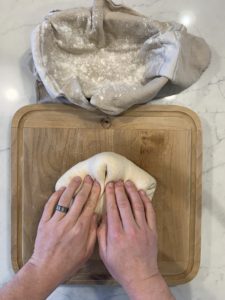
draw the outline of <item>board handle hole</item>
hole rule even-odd
[[[100,120],[102,127],[107,129],[111,127],[111,121],[109,117],[104,117],[106,118],[101,119],[101,122]]]

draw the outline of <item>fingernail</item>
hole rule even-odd
[[[97,180],[94,180],[94,186],[97,186],[95,187],[99,186],[99,184]]]
[[[121,186],[123,185],[123,181],[121,180],[120,180],[116,182],[116,185]]]
[[[134,185],[133,184],[130,180],[127,180],[125,183],[125,185],[130,186]]]
[[[81,181],[81,178],[79,176],[75,176],[77,177],[74,177],[74,181],[79,182]]]
[[[88,182],[92,182],[92,180],[91,176],[87,175],[85,178],[85,181]]]
[[[64,186],[63,186],[59,188],[59,191],[61,191],[67,188]]]
[[[140,190],[140,192],[142,195],[146,195],[146,192],[144,190]]]
[[[114,184],[113,182],[110,182],[106,185],[110,188],[113,188]]]

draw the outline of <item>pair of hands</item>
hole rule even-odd
[[[100,185],[88,176],[83,180],[81,190],[77,190],[81,184],[81,178],[74,178],[67,187],[59,190],[52,195],[46,204],[39,225],[36,239],[34,252],[31,258],[12,280],[0,290],[0,300],[18,300],[23,299],[44,300],[59,285],[76,273],[89,258],[93,252],[96,240],[98,237],[100,256],[111,275],[122,285],[132,300],[170,300],[174,299],[158,270],[157,261],[157,239],[155,215],[152,205],[144,191],[138,191],[133,183],[129,181],[123,183],[122,181],[107,184],[105,192],[106,196],[106,214],[98,227],[94,213],[100,192]],[[56,203],[70,208],[67,214],[55,210]]]
[[[93,181],[90,176],[86,176],[84,180],[81,188],[73,201],[74,196],[81,183],[81,178],[77,177],[72,180],[67,188],[63,188],[54,193],[46,203],[42,217],[39,224],[35,245],[34,253],[28,263],[31,268],[35,268],[45,277],[45,281],[53,288],[68,279],[78,271],[85,262],[89,259],[93,252],[97,237],[98,239],[100,256],[111,275],[129,292],[137,285],[139,286],[155,276],[159,275],[157,263],[157,238],[155,214],[151,202],[144,191],[138,191],[133,183],[130,181],[125,182],[121,181],[108,183],[105,190],[106,200],[106,213],[99,227],[97,226],[96,217],[94,212],[100,193],[100,186],[97,181]],[[67,214],[55,210],[56,203],[57,204],[70,208]]]

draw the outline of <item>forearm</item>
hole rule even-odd
[[[142,281],[142,282],[130,284],[128,287],[125,287],[126,292],[127,292],[130,299],[133,300],[175,300],[175,299],[171,293],[165,281],[161,275],[157,275]]]
[[[13,279],[0,290],[0,299],[3,300],[31,300],[29,299],[38,300],[46,299],[51,292],[56,288],[58,283],[54,282],[55,281],[47,277],[47,273],[48,271],[46,267],[45,273],[40,271],[34,266],[30,263],[27,263],[16,275]]]

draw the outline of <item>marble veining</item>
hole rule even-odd
[[[171,288],[174,294],[178,300],[218,300],[225,299],[225,186],[224,182],[225,172],[225,59],[224,17],[225,2],[221,0],[208,1],[202,0],[128,0],[118,0],[114,2],[126,4],[151,17],[162,21],[173,20],[182,23],[187,26],[190,32],[206,39],[212,51],[211,63],[208,69],[196,83],[180,94],[155,101],[154,104],[173,104],[186,106],[197,112],[201,119],[203,131],[203,146],[204,150],[203,161],[202,247],[202,254],[200,271],[195,279],[187,284]],[[1,193],[0,198],[1,203],[0,218],[0,287],[13,276],[10,255],[10,165],[10,124],[13,114],[21,107],[35,102],[35,96],[34,81],[27,66],[30,43],[30,34],[33,28],[51,9],[61,9],[79,6],[89,6],[93,1],[69,0],[48,0],[44,1],[32,0],[2,0],[0,4],[0,96],[1,100],[0,111],[0,163],[1,167],[0,184]],[[90,300],[104,299],[123,300],[128,299],[121,287],[93,286],[85,286],[71,287],[61,286],[47,299],[54,300],[65,300],[69,299]]]

